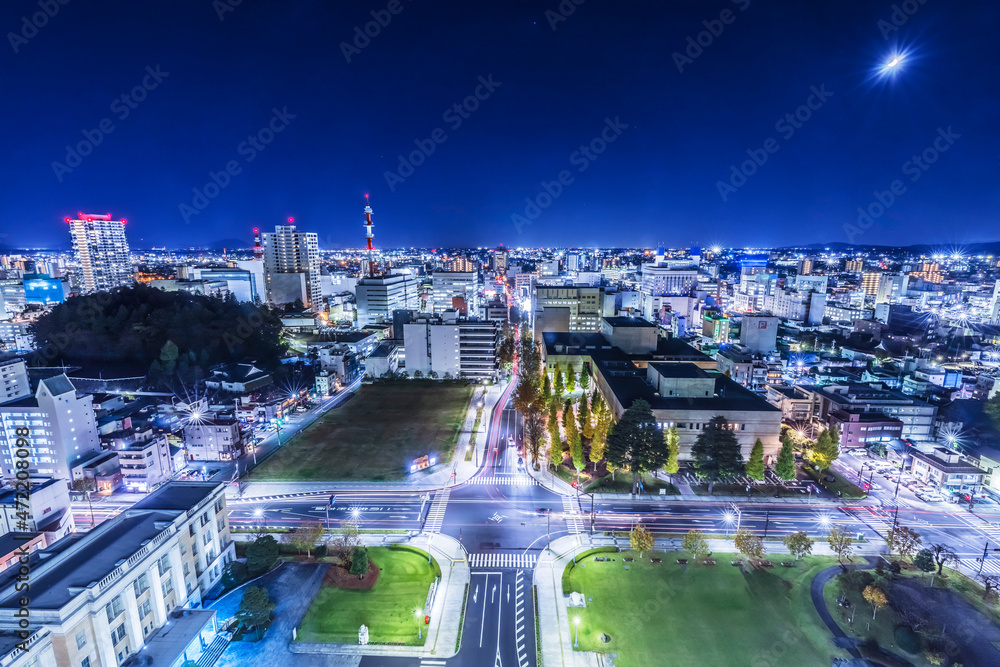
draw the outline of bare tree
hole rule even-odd
[[[937,566],[937,575],[941,574],[944,566],[950,562],[958,563],[958,557],[952,548],[944,544],[936,543],[929,546],[928,548]]]

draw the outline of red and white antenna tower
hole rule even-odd
[[[376,277],[376,265],[373,256],[374,249],[373,242],[373,234],[372,209],[369,202],[369,196],[368,194],[365,195],[366,205],[364,209],[365,216],[366,246],[368,257],[368,276],[372,278]]]
[[[255,261],[263,261],[264,250],[261,244],[261,240],[260,233],[258,228],[254,228],[254,243],[253,252]]]

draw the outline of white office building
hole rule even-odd
[[[393,310],[418,310],[420,305],[420,297],[417,282],[412,276],[404,274],[393,274],[364,278],[358,281],[356,288],[357,324],[359,328],[368,325],[392,321]]]
[[[404,325],[404,355],[406,372],[412,376],[419,371],[422,376],[429,376],[432,372],[441,377],[447,375],[475,379],[494,379],[498,368],[496,353],[500,342],[501,328],[497,322],[473,320],[458,317],[457,311],[447,311],[439,317],[424,314]]]
[[[479,300],[479,288],[478,273],[474,271],[438,271],[433,274],[432,281],[433,288],[432,303],[432,310],[436,313],[442,313],[456,307],[455,298],[464,301],[466,314],[478,312]]]

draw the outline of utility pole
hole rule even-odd
[[[765,520],[765,525],[764,530],[763,539],[766,539],[768,530],[769,522],[769,510],[766,511]]]

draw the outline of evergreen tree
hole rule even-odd
[[[572,367],[568,367],[566,371],[566,391],[570,393],[574,392],[576,388],[577,377]]]
[[[542,395],[543,407],[548,408],[551,401],[552,393],[552,386],[548,375],[547,373],[543,375]]]
[[[793,447],[792,443],[790,439],[783,439],[782,446],[776,463],[775,470],[776,474],[785,482],[795,479],[796,475],[795,461]]]
[[[567,412],[568,416],[565,418],[566,426],[566,435],[573,463],[577,471],[577,480],[579,480],[579,472],[583,470],[585,464],[583,454],[582,439],[572,407],[568,407]]]
[[[581,436],[589,442],[594,437],[594,429],[592,421],[591,412],[588,404],[587,395],[584,394],[580,402],[579,412],[578,416]]]
[[[811,459],[821,469],[826,471],[839,456],[839,435],[836,429],[823,430],[812,448]]]
[[[663,467],[664,471],[670,475],[676,474],[679,470],[679,464],[678,460],[679,452],[679,437],[676,426],[671,426],[664,434],[667,450],[667,460]]]
[[[739,444],[725,417],[717,416],[712,419],[699,434],[692,450],[696,475],[709,481],[709,494],[713,492],[714,482],[732,477],[743,472],[743,460]]]
[[[550,441],[550,460],[553,466],[558,466],[562,460],[562,445],[559,427],[559,419],[558,412],[559,404],[557,400],[552,400],[550,405],[548,419],[548,430]]]
[[[607,450],[606,455],[609,461],[618,468],[627,468],[633,473],[633,494],[637,491],[641,474],[659,468],[666,462],[667,454],[664,444],[664,436],[653,416],[650,404],[644,400],[636,399],[623,415],[621,420],[611,427],[607,439]]]
[[[746,464],[745,469],[746,475],[751,479],[758,482],[765,480],[765,465],[763,459],[763,444],[758,437],[751,451],[750,457]]]
[[[579,383],[581,388],[585,394],[589,394],[590,378],[590,369],[589,364],[584,364],[580,374],[580,378]]]
[[[557,401],[561,401],[562,397],[565,392],[565,386],[562,373],[558,363],[554,366],[554,383],[552,392],[554,397]]]

